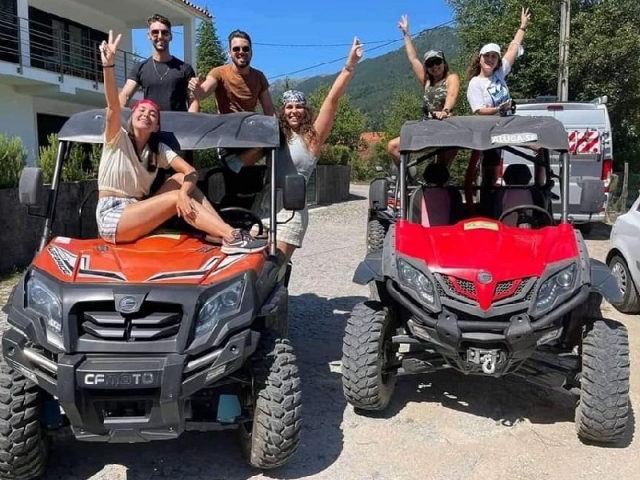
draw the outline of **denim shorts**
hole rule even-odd
[[[96,218],[99,235],[108,243],[115,243],[116,234],[118,223],[126,205],[139,202],[134,198],[126,198],[111,196],[99,198],[96,211]]]

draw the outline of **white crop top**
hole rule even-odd
[[[156,157],[157,167],[154,171],[148,171],[145,163],[139,161],[135,148],[125,129],[122,127],[110,143],[105,142],[100,160],[98,176],[98,191],[110,191],[131,197],[140,199],[148,195],[151,186],[156,177],[159,168],[168,169],[172,160],[179,155],[163,143],[159,143],[159,151]]]

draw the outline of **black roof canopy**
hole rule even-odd
[[[223,115],[200,113],[161,111],[161,141],[177,150],[201,150],[219,147],[230,148],[275,148],[279,146],[280,140],[277,118],[249,112],[233,113]],[[104,143],[105,109],[94,109],[75,114],[66,121],[58,135],[58,140],[85,143]],[[122,112],[122,124],[127,125],[131,110],[126,107]]]
[[[514,115],[505,117],[497,116],[481,116],[455,116],[442,120],[431,119],[416,121],[408,121],[402,126],[400,136],[400,152],[405,153],[420,152],[425,150],[450,147],[466,148],[481,151],[504,147],[535,147],[558,151],[567,151],[569,147],[567,134],[563,124],[558,120],[551,117],[535,117]]]

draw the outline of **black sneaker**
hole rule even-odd
[[[233,239],[229,241],[223,238],[221,251],[226,254],[256,253],[264,250],[267,246],[267,239],[257,239],[253,237],[247,232],[243,230],[237,229],[233,231]]]

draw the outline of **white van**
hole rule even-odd
[[[601,213],[596,215],[582,214],[579,209],[582,180],[586,178],[601,178],[605,183],[605,190],[608,196],[613,166],[613,154],[611,125],[607,105],[607,97],[603,96],[588,102],[557,102],[555,97],[540,97],[534,100],[516,100],[516,116],[551,116],[562,122],[566,129],[570,146],[570,169],[569,213],[575,225],[586,233],[590,230],[593,222],[604,222],[606,202]],[[521,158],[504,150],[502,158],[501,173],[510,163],[524,163]],[[556,198],[553,202],[554,217],[559,220],[561,207],[560,200]],[[551,157],[553,171],[559,173],[558,154]],[[560,190],[559,181],[556,180],[553,191],[559,198]]]

